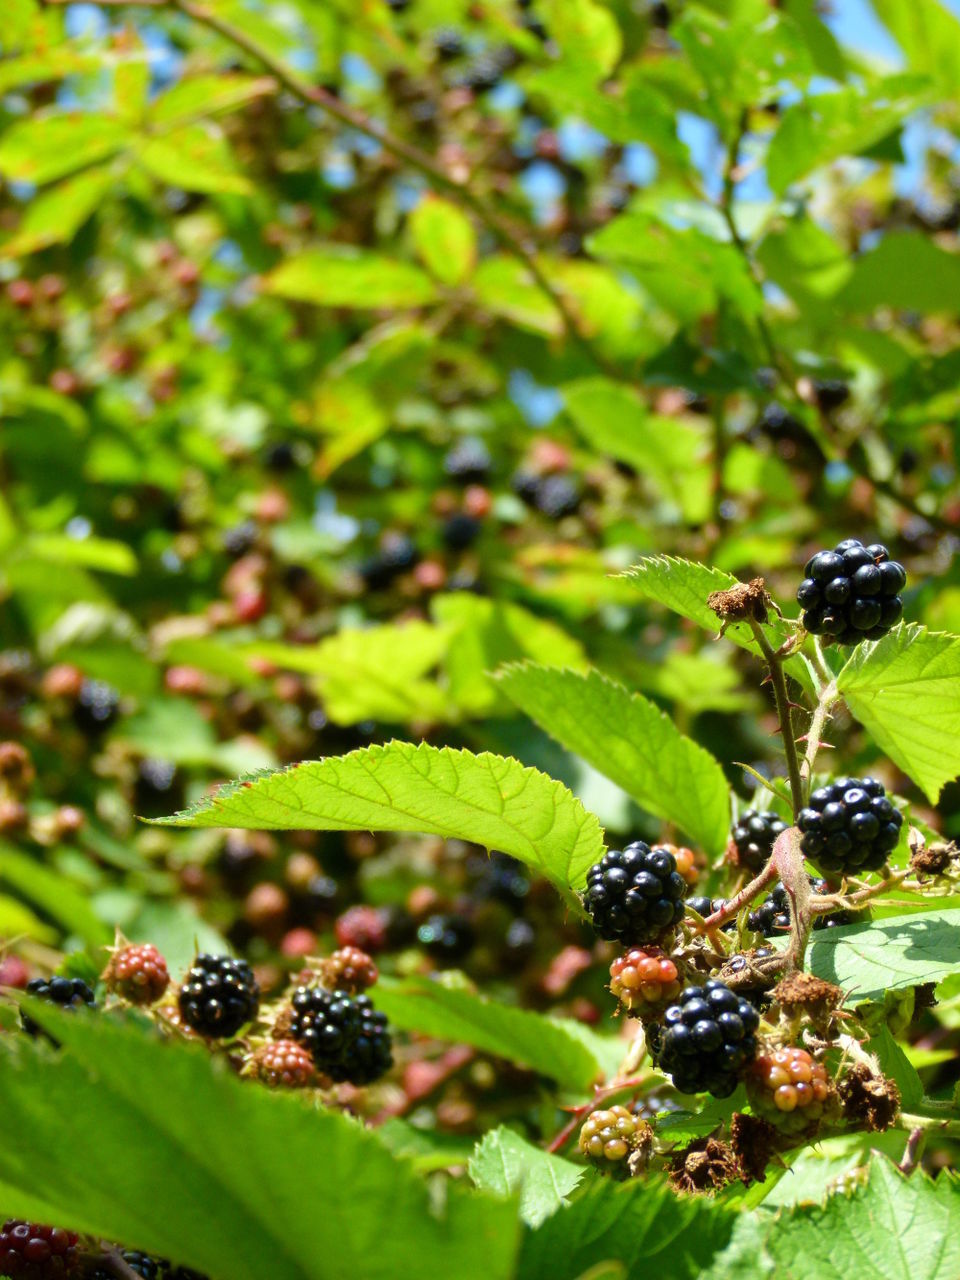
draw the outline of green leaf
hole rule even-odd
[[[470,1159],[468,1169],[471,1179],[478,1188],[508,1198],[519,1193],[521,1219],[534,1229],[567,1203],[567,1198],[580,1182],[586,1170],[529,1143],[513,1130],[501,1126],[484,1135]]]
[[[646,810],[677,825],[712,856],[722,851],[726,843],[730,819],[729,790],[722,768],[706,750],[679,732],[658,705],[593,671],[586,675],[528,664],[508,667],[497,676],[501,688],[530,717],[565,748],[581,757],[626,791]]]
[[[774,194],[782,195],[789,186],[820,166],[846,155],[856,155],[882,140],[908,115],[924,103],[929,93],[929,81],[914,75],[897,75],[863,88],[845,87],[833,93],[816,93],[788,108],[782,118],[767,155],[767,177]]]
[[[960,23],[954,13],[938,0],[915,0],[906,6],[895,0],[872,0],[873,9],[901,47],[912,71],[928,75],[936,81],[940,93],[955,100],[960,82]]]
[[[860,924],[816,931],[811,938],[810,969],[815,975],[841,987],[852,1003],[883,999],[884,992],[929,982],[938,983],[960,967],[960,907],[904,914]]]
[[[207,73],[193,76],[180,81],[155,99],[150,109],[149,120],[153,128],[166,127],[193,122],[199,117],[234,111],[259,97],[272,94],[276,89],[276,83],[271,77],[255,77],[233,73],[220,75]]]
[[[273,829],[414,831],[464,839],[513,855],[546,876],[564,893],[585,883],[586,870],[603,854],[603,838],[597,819],[560,783],[510,758],[394,741],[383,746],[375,746],[229,784],[183,813],[161,821],[175,826]]]
[[[0,844],[0,880],[12,887],[68,932],[76,935],[87,946],[94,949],[108,944],[112,939],[111,932],[90,906],[88,897],[57,872],[40,862],[4,844]]]
[[[409,1166],[394,1159],[378,1139],[338,1111],[318,1108],[241,1081],[205,1050],[161,1041],[152,1030],[107,1019],[58,1014],[44,1004],[36,1016],[65,1046],[57,1055],[40,1043],[6,1036],[0,1050],[0,1103],[4,1116],[4,1141],[0,1146],[0,1177],[5,1211],[16,1214],[46,1205],[45,1220],[181,1261],[216,1280],[334,1280],[386,1280],[425,1272],[482,1280],[511,1277],[516,1234],[514,1207],[450,1185],[441,1205]],[[322,1206],[322,1212],[304,1212],[304,1205]]]
[[[578,1280],[605,1262],[617,1262],[621,1268],[610,1273],[619,1277],[662,1277],[666,1280],[698,1280],[712,1255],[728,1241],[738,1216],[705,1197],[678,1197],[664,1182],[643,1178],[617,1184],[594,1175],[595,1180],[567,1208],[546,1220],[536,1231],[525,1234],[517,1280]]]
[[[619,59],[622,43],[620,30],[616,20],[608,9],[594,0],[542,0],[547,25],[563,56],[565,65],[582,66],[591,70],[595,79],[610,72]]]
[[[468,1136],[448,1133],[419,1127],[397,1117],[392,1117],[371,1131],[395,1155],[409,1161],[421,1172],[430,1172],[455,1166],[466,1166],[474,1148],[474,1143]]]
[[[461,285],[471,274],[476,263],[477,251],[476,236],[472,223],[458,206],[447,200],[429,194],[423,198],[410,215],[410,227],[416,252],[434,276],[445,285]]]
[[[205,766],[229,772],[269,767],[275,763],[275,757],[269,748],[259,742],[245,739],[226,743],[217,742],[213,728],[195,703],[185,698],[165,697],[150,700],[135,714],[125,719],[112,736],[114,741],[122,742],[137,753],[185,766]]]
[[[494,314],[521,328],[540,335],[559,336],[563,330],[562,318],[556,306],[534,279],[525,265],[506,255],[492,255],[481,262],[473,276],[471,284],[479,304]]]
[[[944,785],[960,775],[960,637],[929,631],[915,624],[901,624],[881,640],[860,644],[837,677],[838,688],[853,715],[862,723],[876,743],[923,791],[931,803],[935,803]]]
[[[400,980],[384,977],[377,984],[375,1004],[396,1027],[456,1043],[469,1044],[485,1052],[526,1067],[574,1092],[584,1091],[603,1076],[603,1067],[579,1036],[570,1033],[563,1022],[427,979]]]
[[[679,506],[687,520],[697,524],[705,519],[709,511],[711,474],[706,459],[707,445],[703,431],[688,423],[666,419],[650,413],[637,393],[631,388],[601,377],[591,377],[567,384],[562,388],[567,409],[577,429],[595,449],[631,466],[650,480]]]
[[[451,629],[416,620],[358,628],[345,628],[309,648],[272,643],[255,645],[246,651],[252,656],[262,656],[286,668],[315,676],[315,686],[323,701],[326,714],[334,723],[348,725],[370,718],[395,723],[445,718],[448,698],[435,681],[425,678],[442,658],[449,645]]]
[[[888,232],[875,248],[856,260],[852,274],[836,299],[836,304],[853,312],[867,312],[883,306],[927,312],[952,311],[960,286],[960,255],[948,252],[926,237],[913,232]]]
[[[239,170],[228,142],[216,125],[208,122],[183,125],[165,136],[150,138],[140,145],[137,152],[138,161],[156,179],[177,188],[203,193],[248,194],[253,190],[251,183]]]
[[[893,1035],[888,1025],[884,1025],[879,1033],[871,1038],[865,1047],[868,1052],[876,1057],[884,1074],[895,1081],[900,1091],[903,1110],[913,1112],[923,1100],[925,1091],[917,1070]]]
[[[66,563],[80,565],[89,569],[126,576],[136,574],[138,563],[134,551],[125,543],[116,540],[93,537],[79,539],[57,534],[34,534],[24,541],[23,552],[61,564]]]
[[[265,291],[279,296],[323,306],[360,308],[415,307],[429,303],[436,298],[435,286],[428,276],[414,264],[339,245],[326,245],[308,251],[285,261],[265,277],[262,284]]]
[[[0,139],[0,175],[12,181],[30,182],[41,185],[114,155],[129,143],[130,136],[125,125],[109,117],[92,113],[77,113],[69,115],[36,116],[19,121],[8,128]]]

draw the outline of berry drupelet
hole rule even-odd
[[[754,1111],[778,1126],[796,1132],[819,1120],[832,1091],[825,1066],[815,1061],[807,1051],[798,1047],[785,1047],[757,1056],[750,1068],[747,1079],[749,1097]]]
[[[681,988],[676,965],[668,956],[654,948],[647,950],[633,947],[612,962],[610,969],[610,990],[629,1011],[651,1011],[676,997]]]
[[[156,1003],[165,993],[169,984],[169,974],[164,956],[151,944],[132,944],[117,948],[103,974],[103,979],[109,990],[134,1004],[145,1006]]]
[[[623,1165],[632,1149],[638,1132],[646,1127],[646,1122],[621,1105],[616,1105],[608,1109],[594,1111],[581,1126],[578,1142],[580,1153],[599,1168],[610,1170],[615,1166]]]
[[[734,992],[721,979],[710,979],[702,987],[692,986],[681,991],[677,1004],[668,1008],[664,1016],[662,1033],[656,1039],[656,1060],[659,1067],[670,1075],[676,1088],[683,1093],[708,1092],[719,1099],[732,1093],[743,1070],[752,1060],[756,1052],[755,1032],[759,1022],[759,1016],[754,1006]]]
[[[810,796],[808,806],[801,810],[797,818],[797,825],[801,832],[801,849],[822,871],[843,873],[876,870],[883,866],[889,854],[898,844],[903,817],[886,795],[883,785],[874,778],[855,779],[844,777],[814,791]]]
[[[753,871],[760,871],[769,857],[776,839],[787,827],[787,823],[775,813],[750,809],[743,813],[731,833],[734,860],[738,866],[744,866]]]
[[[208,1038],[227,1038],[233,1036],[247,1023],[255,1018],[259,1009],[259,988],[250,967],[245,961],[229,957],[200,954],[186,975],[179,992],[179,1008],[181,1017],[187,1026]]]
[[[70,1011],[81,1007],[96,1008],[96,1002],[93,990],[82,979],[59,976],[55,976],[49,979],[33,979],[25,986],[26,993]],[[23,1030],[29,1035],[34,1036],[47,1034],[21,1009],[21,1022]]]
[[[801,621],[807,632],[828,637],[843,645],[854,645],[865,639],[878,639],[887,633],[902,617],[903,608],[900,593],[907,581],[903,565],[889,559],[887,548],[880,544],[863,545],[858,539],[848,539],[838,544],[833,551],[820,551],[810,559],[805,568],[805,577],[797,590],[797,600],[804,610]]]
[[[347,1081],[357,1085],[371,1084],[392,1067],[392,1042],[385,1015],[376,1011],[367,996],[352,997],[344,991],[328,991],[318,987],[300,987],[294,991],[291,1001],[291,1015],[288,1021],[289,1036],[309,1052],[317,1069],[335,1082]]]
[[[654,941],[666,930],[680,922],[684,912],[683,900],[687,887],[671,851],[662,847],[652,848],[638,840],[622,850],[610,850],[588,871],[585,905],[598,934],[603,938],[630,946]]]
[[[8,1218],[0,1229],[0,1274],[13,1280],[58,1280],[74,1273],[79,1265],[76,1234],[57,1228]]]
[[[315,1074],[314,1064],[307,1049],[291,1039],[266,1043],[257,1050],[251,1062],[251,1072],[258,1080],[272,1088],[306,1088],[314,1082]]]

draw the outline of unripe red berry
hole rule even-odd
[[[610,990],[627,1009],[634,1010],[652,1009],[672,999],[679,993],[681,986],[676,965],[670,958],[656,948],[633,948],[614,960],[610,967]]]
[[[77,667],[71,664],[61,663],[53,666],[45,673],[42,683],[42,690],[45,696],[51,698],[63,697],[68,698],[74,698],[78,696],[84,682],[83,672]]]
[[[14,306],[25,309],[32,307],[35,297],[34,286],[28,280],[14,280],[7,285],[7,294],[9,299]]]
[[[357,947],[347,946],[336,951],[320,965],[320,975],[324,985],[332,990],[344,990],[351,994],[358,994],[375,985],[379,975],[377,966],[369,955]]]
[[[37,288],[45,300],[51,302],[58,300],[66,292],[66,283],[63,277],[52,273],[42,275],[37,283]]]
[[[260,620],[267,611],[268,601],[265,591],[245,591],[238,594],[233,601],[233,611],[237,622],[250,623]]]
[[[0,1229],[0,1274],[22,1280],[52,1280],[74,1274],[79,1264],[77,1249],[78,1235],[49,1226],[8,1219]]]
[[[284,936],[280,946],[281,954],[291,958],[301,958],[313,954],[317,947],[317,938],[313,931],[304,927],[298,927],[287,932]]]
[[[312,1059],[306,1049],[293,1040],[279,1040],[262,1045],[254,1054],[252,1061],[255,1077],[272,1088],[305,1088],[316,1082],[316,1072]]]
[[[49,386],[59,394],[70,397],[77,395],[81,389],[81,383],[79,378],[71,369],[59,368],[50,373]]]
[[[364,952],[375,953],[385,949],[388,942],[387,922],[385,914],[378,909],[367,905],[356,905],[345,912],[336,920],[334,930],[338,944],[342,947],[355,947]]]
[[[756,1056],[747,1078],[748,1092],[754,1110],[775,1124],[793,1130],[815,1124],[821,1117],[834,1092],[825,1065],[814,1060],[807,1051],[798,1047],[788,1046]]]
[[[102,976],[108,990],[137,1005],[144,1006],[152,1005],[162,998],[169,986],[169,975],[165,958],[152,944],[131,944],[119,948],[113,954]]]
[[[697,864],[697,856],[693,850],[685,846],[679,846],[668,844],[663,846],[673,854],[677,865],[677,871],[690,887],[696,885],[699,875],[699,868]]]

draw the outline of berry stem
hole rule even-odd
[[[937,1117],[921,1115],[913,1113],[901,1112],[896,1123],[896,1127],[908,1130],[912,1136],[914,1132],[918,1130],[924,1133],[934,1132],[951,1137],[960,1137],[960,1119],[945,1119]]]
[[[742,889],[726,902],[717,910],[703,920],[702,924],[691,924],[698,934],[709,933],[737,915],[739,911],[767,887],[777,876],[777,869],[771,857],[761,872]]]
[[[900,1172],[908,1177],[919,1165],[928,1130],[916,1125],[909,1134],[904,1154],[898,1166]]]
[[[776,703],[785,753],[795,818],[804,804],[804,790],[792,719],[791,704],[788,694],[782,660],[769,643],[760,623],[751,618],[750,624],[769,670]]]
[[[833,708],[839,700],[839,695],[835,681],[831,680],[819,693],[818,701],[812,717],[806,740],[807,744],[803,761],[801,765],[801,778],[806,796],[809,792],[816,758],[822,744],[822,736]]]

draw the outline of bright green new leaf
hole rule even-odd
[[[730,818],[729,790],[721,766],[705,749],[679,732],[658,705],[591,670],[587,675],[527,664],[504,668],[497,682],[520,708],[568,750],[580,756],[631,795],[642,808],[680,827],[692,840],[713,856],[725,848]]]
[[[586,870],[603,852],[603,836],[596,818],[560,783],[510,758],[394,741],[383,746],[365,747],[342,757],[330,757],[231,783],[186,811],[162,821],[171,825],[281,830],[389,830],[421,832],[465,839],[512,855],[546,876],[564,893],[585,883]]]
[[[274,93],[277,84],[271,77],[256,77],[231,73],[222,75],[204,74],[196,75],[178,82],[158,97],[150,107],[149,120],[153,128],[166,127],[194,122],[199,118],[237,110],[257,98]]]
[[[108,1019],[56,1013],[43,1005],[35,1014],[65,1046],[57,1055],[38,1042],[7,1036],[0,1057],[0,1108],[4,1117],[0,1161],[0,1188],[6,1212],[33,1214],[43,1205],[42,1219],[184,1262],[216,1280],[343,1280],[393,1280],[398,1275],[456,1275],[459,1280],[507,1280],[512,1275],[516,1233],[514,1206],[450,1186],[441,1207],[409,1165],[395,1159],[375,1136],[335,1109],[318,1108],[240,1081],[204,1049],[162,1042],[153,1031]]]
[[[494,255],[482,260],[473,276],[471,284],[479,304],[494,314],[526,330],[546,336],[558,336],[563,330],[562,318],[556,306],[533,278],[525,265],[506,255]]]
[[[374,994],[376,1004],[397,1027],[457,1043],[469,1044],[488,1053],[531,1069],[574,1092],[586,1090],[603,1076],[603,1065],[578,1035],[570,1033],[563,1022],[427,979],[396,980],[382,977]]]
[[[608,74],[614,67],[621,53],[622,37],[617,21],[608,8],[594,0],[543,0],[544,13],[551,35],[562,51],[565,63],[588,68],[595,78]]]
[[[837,678],[838,688],[853,715],[863,724],[879,747],[919,785],[931,803],[935,804],[944,785],[960,775],[960,637],[930,631],[918,625],[900,625],[881,640],[858,645]]]
[[[568,1197],[584,1176],[585,1169],[529,1143],[513,1130],[500,1126],[484,1135],[471,1156],[468,1167],[470,1177],[478,1188],[506,1197],[519,1193],[521,1218],[530,1226],[535,1228],[567,1203]]]
[[[264,278],[263,287],[266,292],[295,300],[323,306],[375,309],[382,307],[417,307],[432,302],[436,296],[435,287],[429,276],[413,264],[371,252],[335,245],[325,245],[288,259]]]
[[[186,124],[163,136],[150,138],[140,145],[137,154],[140,163],[155,178],[164,183],[190,191],[206,193],[247,194],[253,190],[250,181],[239,171],[230,146],[217,125],[209,122]]]
[[[126,125],[109,117],[91,113],[68,114],[26,118],[12,125],[0,138],[0,175],[12,181],[30,182],[41,185],[107,158],[124,148],[131,140]]]
[[[873,9],[903,50],[911,71],[928,75],[936,80],[939,93],[955,100],[960,84],[960,20],[941,0],[912,0],[908,5],[895,0],[871,0]]]
[[[410,214],[410,227],[416,251],[431,273],[444,284],[455,285],[463,283],[470,275],[476,263],[477,251],[476,236],[472,223],[459,207],[446,199],[427,194]]]
[[[90,169],[69,179],[36,197],[28,206],[18,229],[11,238],[0,245],[0,256],[11,257],[32,253],[55,244],[67,244],[86,220],[99,208],[114,182],[114,177],[108,167]]]

